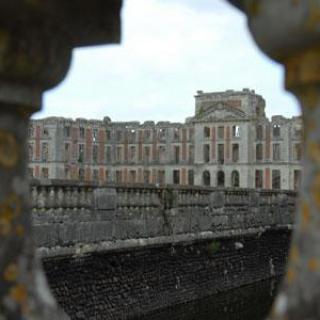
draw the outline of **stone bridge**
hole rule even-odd
[[[290,191],[273,191],[241,189],[222,189],[168,186],[164,188],[137,185],[131,186],[103,186],[55,180],[47,181],[33,180],[31,189],[33,226],[38,252],[42,258],[49,281],[57,299],[72,319],[101,319],[123,319],[132,318],[181,303],[197,299],[283,274],[287,256],[297,193]]]

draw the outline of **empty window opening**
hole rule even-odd
[[[231,178],[231,183],[232,187],[238,188],[240,185],[240,177],[239,172],[235,170],[236,171],[232,171]]]
[[[273,170],[272,173],[272,188],[275,189],[281,189],[281,175],[280,170]]]
[[[218,138],[220,139],[224,139],[224,128],[225,127],[221,126],[219,127],[218,128]]]
[[[179,141],[179,135],[180,137],[179,130],[180,129],[176,128],[174,130],[174,136],[173,137],[174,141]]]
[[[174,161],[175,163],[179,163],[180,161],[180,147],[178,146],[174,146]]]
[[[93,162],[96,163],[98,162],[98,145],[93,145]]]
[[[193,163],[194,161],[194,147],[193,145],[189,145],[189,153],[188,155],[189,163]]]
[[[85,176],[85,172],[84,169],[80,168],[79,171],[79,179],[80,181],[84,181]]]
[[[162,186],[165,185],[165,170],[158,170],[158,184]]]
[[[273,137],[275,138],[279,138],[281,134],[281,126],[279,124],[275,124],[274,126],[273,124]]]
[[[194,184],[194,171],[192,170],[188,170],[188,185],[193,186]]]
[[[237,125],[236,125],[232,127],[232,136],[235,137],[235,138],[240,137],[240,127]]]
[[[220,187],[224,187],[225,185],[225,175],[223,171],[219,171],[217,175],[217,186]]]
[[[281,157],[280,144],[273,144],[273,159],[274,161],[278,161],[281,160]]]
[[[234,162],[238,162],[239,160],[239,144],[233,144],[232,147],[232,161]]]
[[[122,183],[122,171],[118,170],[116,170],[116,183]]]
[[[258,140],[262,140],[263,138],[263,127],[262,125],[258,125],[257,127],[256,125],[256,139]]]
[[[295,144],[294,149],[295,154],[294,156],[294,160],[299,161],[302,159],[302,148],[300,142],[299,144]]]
[[[210,137],[210,128],[208,127],[204,127],[203,131],[204,129],[204,137],[205,139],[209,139]]]
[[[145,184],[149,184],[150,182],[150,171],[148,170],[144,170],[143,174],[144,182]]]
[[[206,170],[207,171],[204,171],[202,175],[203,185],[206,186],[210,186],[211,184],[211,179],[210,172]]]
[[[256,170],[255,173],[255,187],[259,189],[262,189],[263,187],[263,170]]]
[[[48,150],[49,148],[48,143],[42,143],[42,161],[44,162],[48,161],[49,155],[49,150]]]
[[[263,145],[259,143],[260,144],[256,144],[256,160],[259,161],[263,160]]]
[[[211,162],[210,161],[210,146],[209,144],[205,144],[204,146],[203,144],[203,158],[205,163]]]
[[[218,144],[218,162],[221,164],[225,163],[224,162],[224,144]]]
[[[173,184],[180,184],[180,171],[178,170],[173,170]]]
[[[136,183],[136,171],[134,170],[130,170],[129,175],[129,182],[132,183]]]
[[[299,190],[301,183],[301,170],[294,170],[294,190]]]

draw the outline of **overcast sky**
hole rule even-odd
[[[267,103],[267,115],[282,114],[290,117],[300,113],[295,99],[283,90],[283,72],[282,67],[272,62],[261,53],[253,43],[246,27],[246,22],[241,13],[222,0],[126,0],[122,13],[123,25],[121,45],[112,45],[74,50],[71,68],[66,78],[58,87],[46,93],[43,111],[35,115],[36,118],[51,116],[78,117],[94,119],[101,119],[108,115],[113,121],[154,120],[182,121],[194,113],[194,95],[198,89],[209,92],[231,89],[238,90],[249,88],[263,95]]]

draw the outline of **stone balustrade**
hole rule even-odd
[[[76,182],[53,180],[48,181],[32,180],[31,185],[32,213],[36,242],[42,253],[47,254],[64,254],[70,252],[71,248],[79,250],[85,246],[86,250],[93,251],[103,244],[104,250],[115,249],[121,249],[125,241],[139,245],[152,242],[154,246],[160,241],[182,241],[204,237],[222,237],[259,232],[272,228],[291,227],[295,208],[296,193],[291,191],[274,191],[243,189],[224,189],[172,186],[160,187],[140,185],[106,185],[84,184]],[[142,243],[140,239],[149,239]],[[115,242],[122,243],[115,247]],[[70,248],[64,251],[60,248]]]

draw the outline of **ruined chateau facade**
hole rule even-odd
[[[195,116],[186,119],[185,123],[158,122],[148,121],[142,124],[138,122],[112,122],[107,116],[102,120],[69,119],[54,117],[31,121],[29,132],[29,173],[32,178],[69,179],[85,181],[132,183],[199,185],[218,187],[232,187],[270,189],[296,189],[301,179],[301,167],[302,145],[301,141],[302,121],[301,117],[285,118],[281,116],[273,116],[271,121],[265,116],[265,100],[250,89],[244,89],[240,91],[233,91],[206,93],[198,91],[195,97]]]

